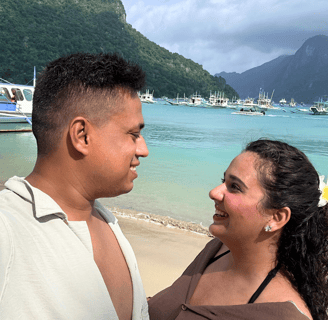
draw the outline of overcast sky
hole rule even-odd
[[[294,54],[308,38],[320,34],[328,35],[328,0],[205,0],[122,0],[127,14],[127,22],[150,40],[172,52],[176,52],[200,64],[213,75],[222,71],[239,73],[260,65],[284,54]]]

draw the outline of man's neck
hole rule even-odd
[[[66,213],[68,220],[75,221],[87,221],[91,219],[94,205],[94,200],[88,199],[88,195],[84,193],[84,189],[79,187],[78,181],[74,181],[71,174],[66,172],[56,172],[53,167],[49,170],[46,168],[40,167],[36,166],[30,175],[25,178],[32,186],[37,188],[51,197],[62,209]]]

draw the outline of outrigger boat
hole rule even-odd
[[[218,95],[215,91],[215,94],[210,93],[209,102],[207,105],[210,107],[217,108],[228,108],[228,106],[229,98],[225,98],[224,95],[224,93],[219,92]]]
[[[30,86],[17,84],[13,84],[8,82],[2,82],[0,85],[0,123],[10,123],[27,122],[31,125],[32,103],[33,95],[34,91],[34,87]],[[6,80],[0,79],[2,81]]]
[[[323,101],[321,98],[321,100],[316,102],[310,107],[310,111],[312,111],[314,115],[328,115],[328,99],[327,101]]]
[[[0,78],[0,123],[26,123],[32,125],[31,119],[32,113],[32,103],[36,78],[36,71],[34,67],[33,86],[27,85],[14,84]]]
[[[142,103],[146,103],[153,104],[157,102],[153,100],[153,93],[150,93],[148,88],[146,91],[146,93],[142,93],[138,92],[138,95]]]

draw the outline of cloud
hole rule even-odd
[[[328,34],[328,24],[325,18],[328,14],[328,7],[325,0],[315,0],[311,1],[299,0],[185,0],[163,0],[149,3],[145,0],[127,6],[127,21],[149,39],[173,52],[176,52],[202,65],[212,74],[223,71],[230,72],[234,71],[241,72],[269,61],[283,54],[294,54],[307,39],[318,34]]]

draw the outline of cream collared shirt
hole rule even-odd
[[[0,192],[0,320],[7,320],[52,320],[56,319],[79,320],[118,319],[112,302],[100,272],[93,258],[93,252],[90,234],[85,221],[68,221],[65,213],[53,199],[39,189],[32,187],[24,178],[14,177],[5,182],[6,189]],[[122,233],[117,221],[113,214],[96,201],[95,207],[112,229],[120,245],[130,271],[133,285],[133,320],[149,319],[147,302],[135,256],[129,243]]]

